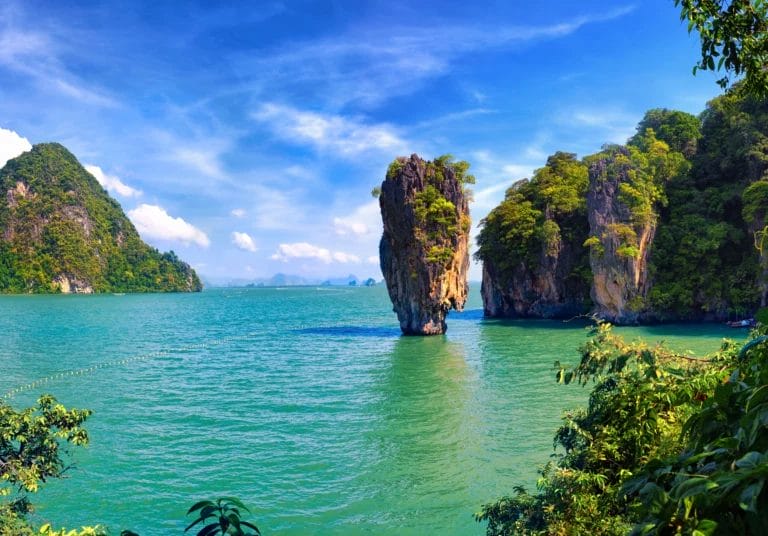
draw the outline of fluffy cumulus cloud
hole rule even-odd
[[[110,192],[116,193],[124,197],[138,197],[142,195],[142,192],[125,184],[119,177],[107,174],[98,166],[89,164],[84,166],[87,171],[96,178],[97,181],[106,189]]]
[[[291,142],[311,145],[318,149],[332,151],[344,156],[353,156],[370,151],[385,151],[389,153],[405,152],[408,144],[398,136],[393,127],[386,124],[367,125],[359,119],[335,115],[329,115],[306,111],[283,105],[269,103],[264,105],[252,116],[256,120],[265,124],[278,136]]]
[[[360,258],[354,255],[342,252],[333,252],[326,248],[319,247],[305,242],[285,244],[280,244],[276,253],[271,256],[271,259],[286,262],[293,259],[315,259],[327,264],[334,262],[343,263],[360,263]]]
[[[12,159],[31,149],[32,146],[28,140],[11,130],[0,128],[0,168],[2,168],[8,160]]]
[[[355,255],[342,252],[333,252],[332,256],[334,261],[341,263],[360,263],[360,258]]]
[[[238,218],[242,218],[246,215],[246,211],[244,209],[240,208],[236,208],[232,210],[231,210],[230,214],[235,217]]]
[[[206,248],[210,243],[209,239],[205,233],[187,222],[181,218],[171,216],[161,207],[156,205],[142,204],[127,213],[129,217],[136,227],[140,234],[146,237],[172,241],[177,241],[187,244],[193,243]]]
[[[333,222],[335,233],[342,236],[347,235],[364,236],[369,235],[374,233],[378,234],[381,230],[381,219],[378,201],[373,201],[359,207],[349,215],[342,217],[334,217]]]
[[[246,233],[236,231],[232,233],[232,242],[240,249],[251,252],[256,252],[257,248],[254,241],[251,236]]]

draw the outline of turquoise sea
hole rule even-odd
[[[554,380],[553,361],[576,362],[578,346],[586,340],[585,322],[483,320],[478,286],[473,286],[466,312],[449,316],[448,335],[428,338],[402,338],[384,288],[211,289],[199,294],[100,296],[0,296],[0,394],[12,391],[8,399],[15,407],[30,405],[40,393],[52,393],[65,405],[92,409],[94,414],[87,422],[92,444],[72,450],[75,464],[65,479],[48,482],[34,500],[36,520],[69,527],[103,522],[114,531],[129,527],[142,535],[183,534],[186,508],[199,499],[234,494],[251,507],[252,517],[265,534],[484,534],[484,528],[471,517],[481,505],[522,483],[533,488],[537,470],[552,454],[552,437],[562,411],[584,402],[588,391],[578,386],[558,386]],[[716,349],[723,337],[746,338],[746,332],[707,324],[620,329],[626,336],[668,341],[671,347],[705,353]]]

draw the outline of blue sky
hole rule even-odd
[[[0,4],[0,164],[36,142],[57,141],[69,148],[123,206],[146,241],[163,250],[172,249],[212,280],[268,276],[280,272],[320,278],[350,274],[379,278],[378,249],[381,227],[377,203],[370,195],[394,157],[414,153],[430,158],[447,152],[470,162],[477,180],[471,212],[476,223],[498,202],[511,182],[530,175],[556,149],[590,155],[607,142],[624,142],[648,108],[665,107],[697,113],[719,92],[710,73],[690,74],[699,51],[697,36],[689,36],[672,0],[641,1],[457,2],[266,1],[234,2],[91,2],[12,0]],[[480,279],[480,269],[473,265],[471,279]]]

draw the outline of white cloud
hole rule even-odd
[[[27,28],[16,28],[7,23],[4,28],[0,28],[0,64],[26,76],[48,89],[87,104],[104,107],[115,107],[119,104],[112,98],[96,90],[69,70],[60,56],[62,50],[68,50],[71,54],[74,49],[64,42],[53,39],[51,35]],[[83,58],[90,54],[90,50],[83,50]],[[4,13],[0,13],[1,21]]]
[[[105,174],[99,166],[87,164],[83,166],[90,174],[94,176],[99,183],[106,189],[111,192],[115,192],[124,197],[138,197],[142,195],[141,191],[131,187],[122,182],[122,180],[117,176]]]
[[[246,214],[245,210],[241,208],[236,208],[232,210],[231,210],[230,214],[235,217],[239,218],[243,218]]]
[[[219,162],[220,151],[200,148],[178,148],[171,153],[171,159],[198,171],[199,173],[212,178],[220,178],[224,175]]]
[[[237,67],[241,72],[258,72],[260,77],[251,84],[258,89],[268,88],[270,94],[278,94],[298,83],[312,88],[312,96],[334,109],[341,109],[352,103],[366,107],[375,106],[395,97],[415,93],[428,81],[451,71],[454,65],[470,54],[483,50],[519,48],[530,42],[561,38],[577,32],[587,25],[612,20],[626,15],[636,8],[630,5],[596,14],[557,21],[547,25],[452,25],[419,20],[417,24],[400,24],[380,26],[358,25],[349,32],[333,38],[290,43],[275,53],[243,56]],[[482,103],[485,96],[478,92],[473,98]]]
[[[4,166],[8,160],[15,158],[25,152],[31,150],[32,146],[28,140],[11,130],[0,128],[0,169]]]
[[[209,239],[205,233],[182,219],[170,216],[162,207],[156,205],[142,204],[127,213],[129,217],[136,227],[140,234],[152,238],[174,241],[179,241],[186,244],[194,243],[206,248],[210,243]]]
[[[264,105],[253,115],[254,119],[265,124],[278,136],[291,142],[311,145],[320,150],[327,150],[345,156],[353,156],[369,151],[406,152],[407,144],[397,133],[392,126],[385,124],[368,125],[358,118],[351,118],[338,115],[329,115],[306,111],[283,105],[269,103]]]
[[[238,232],[237,231],[232,233],[232,241],[238,248],[246,251],[255,252],[258,250],[251,236],[246,233]]]
[[[330,250],[304,242],[299,243],[285,244],[280,244],[277,252],[270,257],[273,260],[278,260],[283,262],[287,262],[292,259],[316,259],[326,264],[334,262],[343,263],[360,263],[360,258],[355,255],[342,252],[331,252]]]
[[[328,249],[315,246],[305,242],[300,243],[286,244],[280,244],[277,252],[269,258],[286,262],[290,259],[299,258],[313,258],[318,259],[325,263],[333,262],[331,253]]]
[[[377,256],[370,256],[366,259],[367,263],[375,265],[379,265],[380,261],[380,260],[379,256],[375,255]]]
[[[334,217],[333,222],[335,233],[341,236],[349,235],[362,236],[370,235],[376,233],[380,233],[382,226],[378,201],[375,200],[357,208],[349,215],[342,217]]]
[[[640,119],[637,115],[618,109],[603,109],[597,110],[584,108],[571,110],[561,114],[558,121],[561,125],[576,129],[584,130],[586,129],[603,137],[603,142],[624,143],[635,133],[635,126]]]
[[[360,263],[360,258],[355,255],[342,252],[334,252],[332,255],[334,261],[341,263]]]

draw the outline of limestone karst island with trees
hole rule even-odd
[[[755,313],[757,324],[747,345],[726,342],[712,356],[696,357],[640,342],[626,343],[600,319],[574,365],[555,363],[552,378],[563,384],[592,385],[587,407],[568,412],[554,437],[555,453],[541,452],[542,468],[536,491],[510,484],[510,494],[481,506],[476,519],[487,523],[487,535],[553,535],[686,534],[695,536],[768,533],[768,256],[768,33],[768,1],[675,0],[686,22],[701,35],[702,57],[695,70],[720,70],[744,80],[733,84],[727,76],[719,81],[728,92],[711,101],[699,117],[662,108],[648,111],[626,145],[606,145],[599,153],[581,158],[568,152],[555,152],[531,178],[511,185],[503,202],[481,222],[477,258],[483,262],[483,303],[487,316],[560,318],[589,312],[618,323],[721,319]],[[91,287],[94,291],[199,290],[196,274],[172,255],[164,256],[144,245],[116,207],[61,146],[44,145],[8,164],[0,173],[7,203],[0,206],[0,290],[32,292]],[[443,157],[428,162],[414,155],[393,161],[378,192],[385,227],[379,252],[388,290],[404,334],[443,334],[447,311],[464,307],[469,246],[468,164]],[[30,497],[46,479],[60,477],[67,466],[63,446],[87,444],[86,410],[67,409],[46,395],[33,407],[18,412],[0,402],[0,535],[105,535],[101,527],[69,532],[29,525]],[[258,527],[240,518],[246,507],[234,497],[196,503],[188,511],[197,534],[259,534]],[[41,162],[54,155],[56,174]],[[89,245],[95,236],[100,248],[94,257]]]
[[[450,309],[462,310],[467,297],[467,274],[469,266],[469,234],[471,223],[468,206],[469,195],[464,185],[474,183],[474,177],[468,173],[469,164],[463,161],[455,162],[449,154],[428,162],[413,154],[410,158],[399,157],[390,164],[380,189],[373,191],[379,198],[383,222],[383,235],[380,242],[380,259],[382,272],[403,333],[409,335],[432,335],[445,333],[446,327],[445,317]]]

